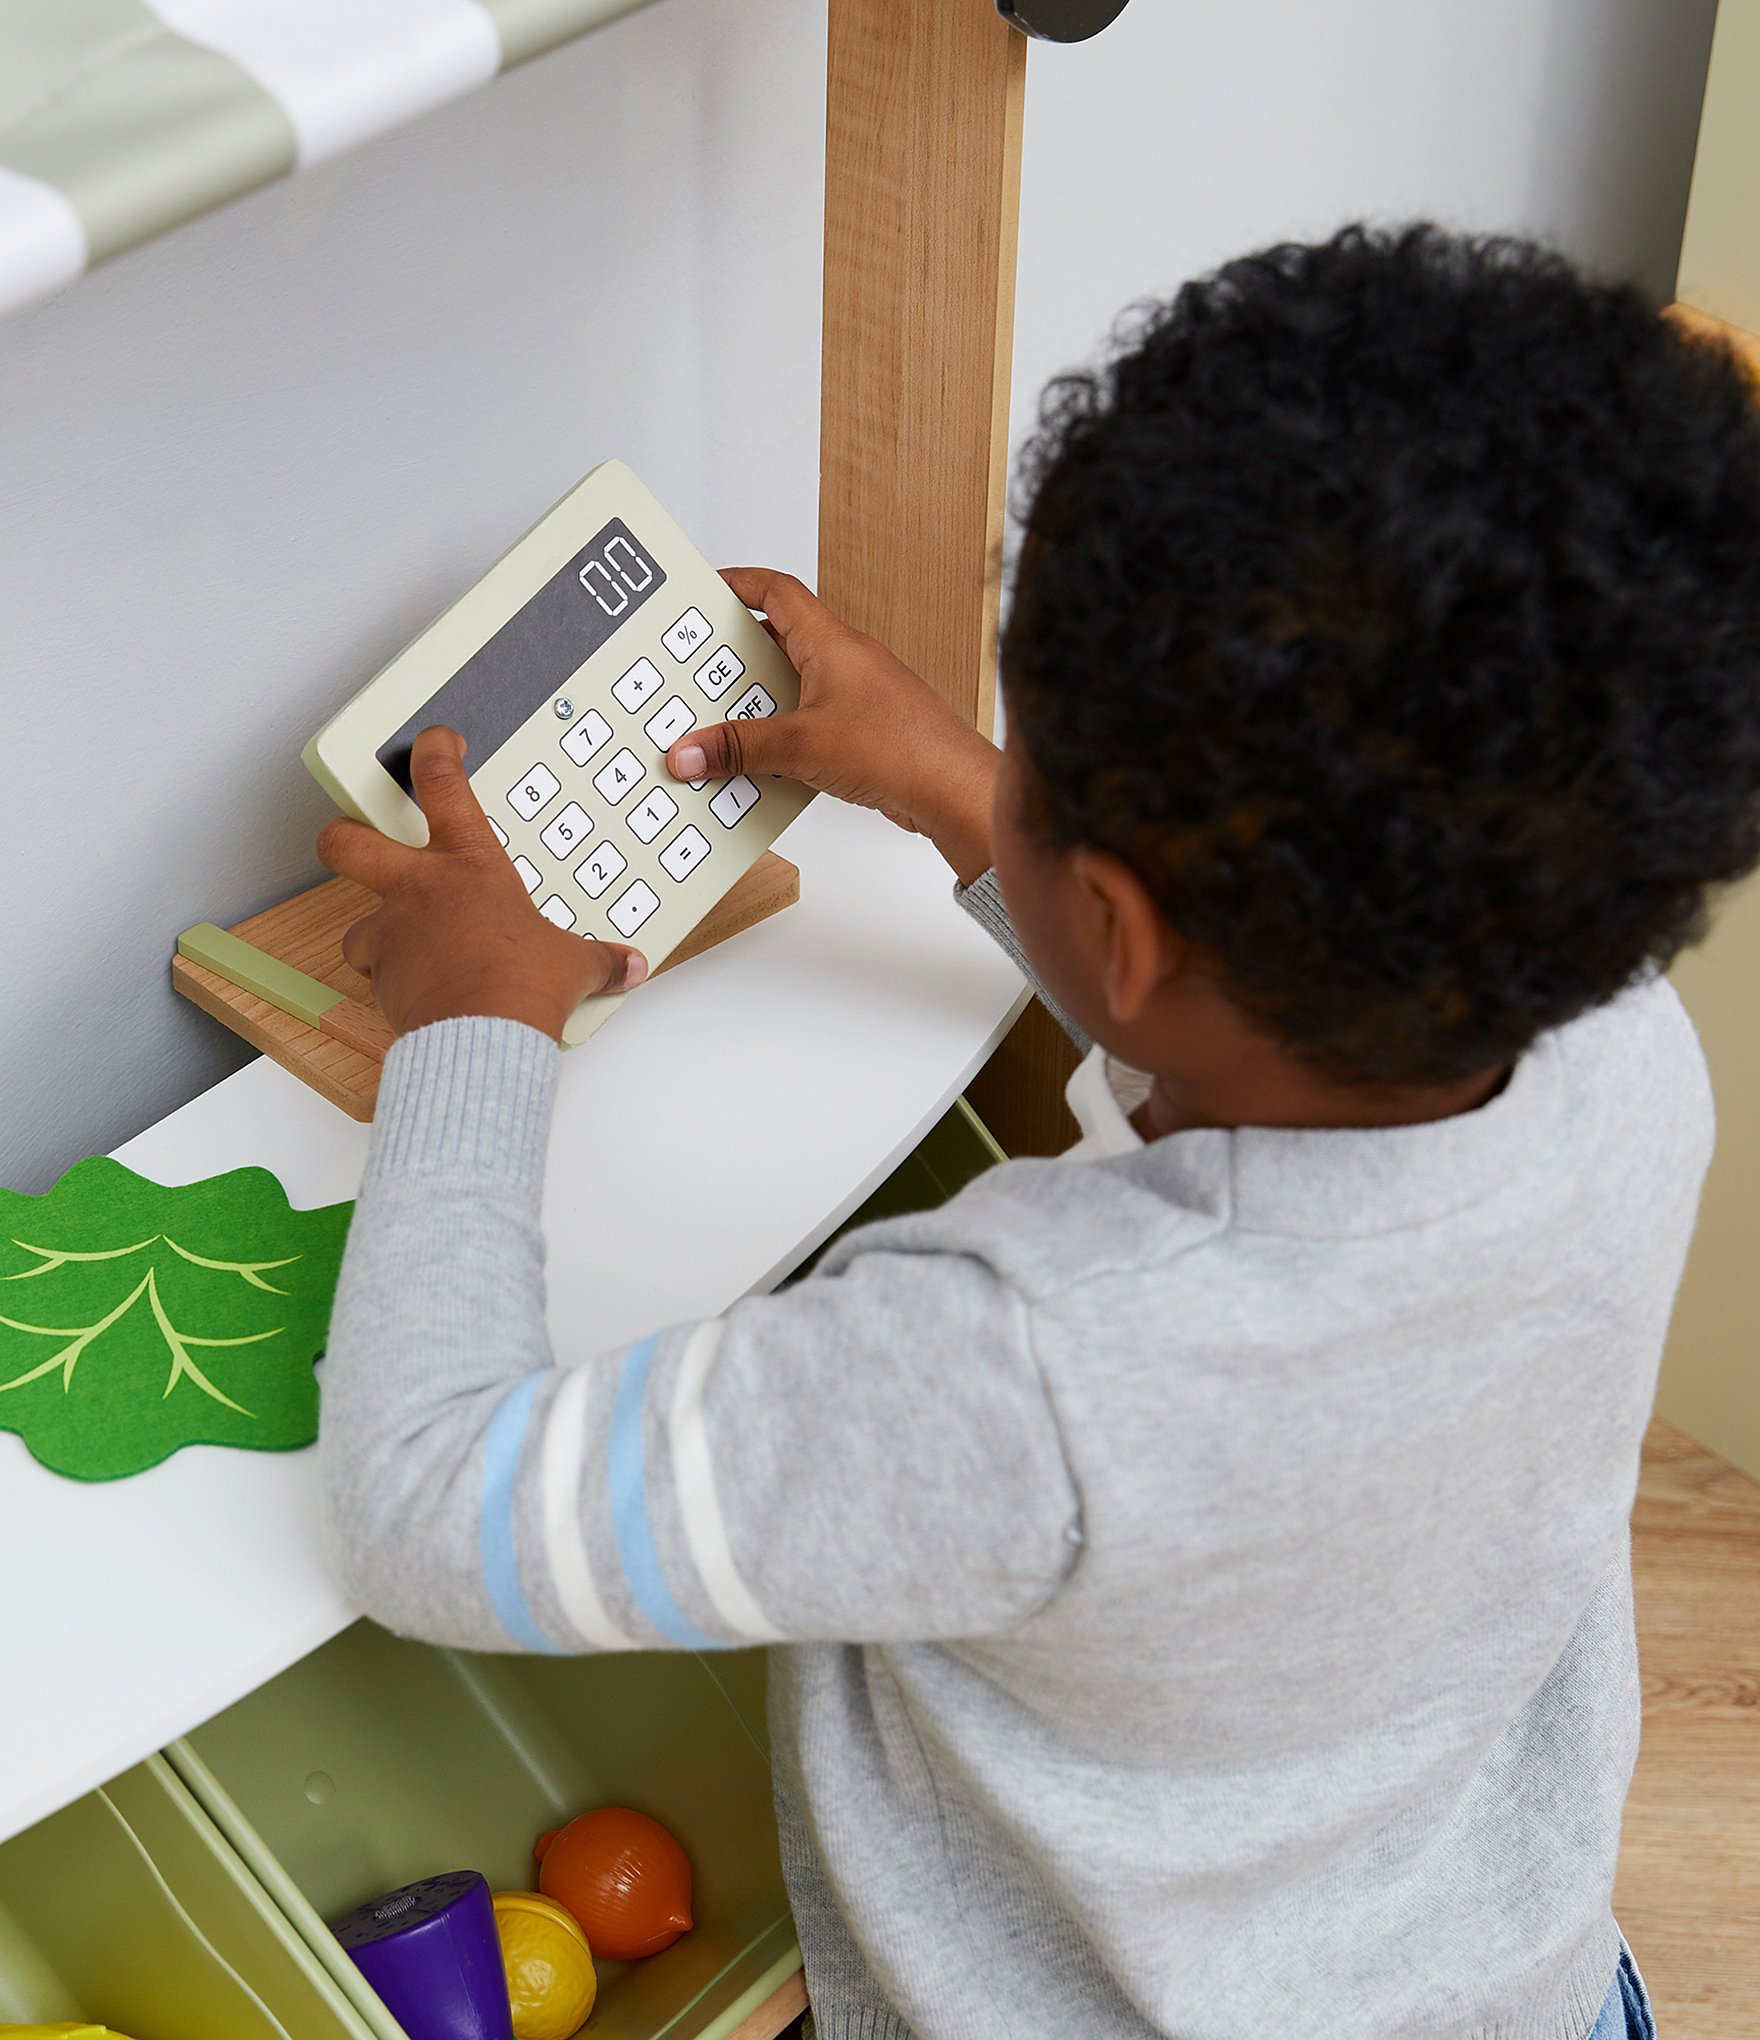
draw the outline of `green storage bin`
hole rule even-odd
[[[982,1173],[1009,1158],[962,1095],[920,1144],[790,1279],[797,1280],[810,1270],[830,1247],[848,1231],[868,1223],[937,1208]]]
[[[137,2040],[370,2040],[370,2030],[161,1758],[153,1758],[0,1846],[0,2024],[84,2019],[107,2023]]]
[[[379,2040],[403,2037],[324,1924],[359,1903],[421,1876],[463,1868],[482,1870],[494,1889],[534,1887],[533,1840],[591,1805],[628,1804],[662,1821],[682,1842],[693,1866],[695,1927],[669,1950],[638,1964],[600,1964],[600,1998],[585,2032],[595,2040],[721,2040],[800,1966],[778,1859],[763,1722],[763,1654],[645,1654],[561,1659],[482,1656],[409,1643],[362,1622],[170,1749],[177,1771]]]

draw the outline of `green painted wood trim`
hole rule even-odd
[[[345,995],[212,923],[203,922],[184,931],[178,938],[178,954],[316,1028],[323,1014],[344,1001]]]

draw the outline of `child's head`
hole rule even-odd
[[[1235,262],[1150,312],[1132,346],[1102,371],[1053,384],[1029,460],[1031,500],[1002,661],[1012,755],[998,809],[998,858],[1005,891],[1054,990],[1106,1040],[1106,1000],[1088,984],[1104,933],[1062,924],[1113,908],[1082,890],[1081,852],[1135,876],[1153,910],[1245,1016],[1317,1072],[1349,1084],[1445,1084],[1507,1063],[1540,1033],[1605,1000],[1701,932],[1707,892],[1760,858],[1760,430],[1741,371],[1721,353],[1684,339],[1632,290],[1591,285],[1536,248],[1415,229],[1391,235],[1353,229],[1320,247],[1287,246]]]

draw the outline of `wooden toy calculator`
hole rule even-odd
[[[775,644],[625,464],[610,460],[593,471],[319,731],[302,753],[307,767],[344,811],[413,846],[427,842],[426,820],[409,792],[409,750],[420,729],[442,722],[465,736],[470,783],[540,912],[566,930],[635,944],[655,968],[812,798],[806,788],[774,777],[676,783],[664,765],[666,750],[694,726],[794,709],[799,680]],[[565,1029],[565,1045],[583,1041],[618,1005],[620,994],[586,999]]]

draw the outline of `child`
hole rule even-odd
[[[361,1606],[400,1631],[485,1650],[771,1645],[776,1788],[787,1871],[821,2040],[1600,2040],[1653,2028],[1609,1903],[1639,1713],[1626,1524],[1661,1345],[1712,1140],[1711,1102],[1693,1034],[1659,968],[1700,930],[1707,893],[1760,856],[1760,437],[1732,362],[1533,248],[1412,230],[1271,250],[1183,290],[1101,375],[1065,378],[1047,400],[1002,662],[1009,738],[998,754],[892,658],[779,573],[730,573],[803,674],[797,714],[690,733],[669,757],[676,777],[776,771],[884,811],[939,845],[975,912],[1094,1047],[1069,1089],[1084,1135],[1071,1157],[1001,1166],[943,1208],[844,1239],[809,1281],[566,1372],[548,1364],[538,1201],[560,1028],[579,996],[642,976],[635,953],[566,936],[536,915],[479,812],[450,732],[426,733],[414,769],[433,844],[419,853],[337,821],[322,855],[385,896],[348,945],[396,1027],[325,1364],[322,1456],[338,1564]]]

